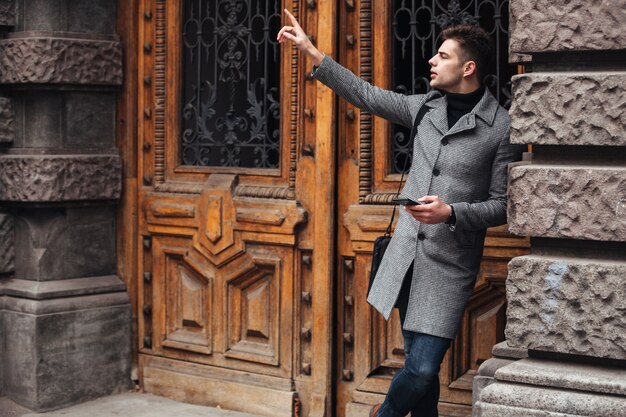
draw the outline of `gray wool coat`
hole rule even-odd
[[[408,96],[372,86],[327,56],[312,75],[345,99],[361,109],[406,127],[411,127],[421,106],[426,105],[429,109],[419,126],[414,140],[413,159],[401,196],[416,200],[426,195],[436,195],[453,207],[456,215],[456,226],[452,228],[445,224],[424,224],[417,221],[405,211],[401,209],[394,233],[375,278],[367,301],[388,320],[396,302],[407,270],[413,261],[412,280],[404,329],[452,339],[456,334],[467,302],[472,292],[479,269],[487,228],[506,223],[507,188],[507,164],[521,159],[525,147],[512,145],[509,141],[509,116],[488,90],[471,112],[460,118],[452,128],[448,129],[446,98],[436,91],[423,95]]]

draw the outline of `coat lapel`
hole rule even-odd
[[[472,113],[486,122],[489,126],[493,125],[495,118],[499,105],[497,101],[487,88],[485,88],[485,92],[480,100],[473,110]]]
[[[442,135],[446,134],[448,130],[447,107],[447,101],[445,97],[439,97],[439,98],[429,101],[425,104],[433,109],[429,113],[429,118],[431,122],[434,126]]]

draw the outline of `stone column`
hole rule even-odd
[[[109,0],[17,0],[0,4],[0,24],[7,26],[0,41],[0,204],[5,209],[0,214],[0,377],[2,394],[35,411],[46,411],[126,389],[130,386],[131,336],[130,304],[124,283],[116,276],[115,241],[115,210],[121,191],[121,160],[115,145],[115,114],[116,92],[122,82],[122,47],[116,34],[116,2]]]
[[[511,53],[532,55],[532,71],[513,79],[513,101],[511,109],[511,142],[533,145],[532,161],[519,163],[511,168],[509,179],[509,226],[512,233],[531,237],[531,255],[515,258],[509,263],[506,341],[508,347],[527,350],[529,357],[506,364],[493,372],[494,382],[479,391],[473,414],[480,417],[555,416],[624,416],[626,412],[626,134],[626,31],[622,28],[626,17],[626,1],[510,0],[511,27],[510,44]]]
[[[15,270],[14,253],[14,234],[13,217],[6,208],[0,205],[0,285],[12,276]],[[0,87],[0,152],[4,152],[7,147],[11,145],[15,137],[15,117],[11,98],[7,96],[4,90]],[[0,37],[4,37],[4,34],[12,28],[16,24],[15,13],[15,5],[14,1],[2,1],[0,4]],[[0,286],[0,394],[3,395],[3,384],[1,381],[5,381],[4,368],[4,363],[6,339],[6,335],[4,331],[4,318],[3,309],[4,301],[3,292]]]

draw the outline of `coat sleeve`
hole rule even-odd
[[[337,94],[360,109],[364,110],[393,122],[410,128],[417,111],[426,100],[427,95],[415,95],[409,96],[376,87],[363,80],[328,56],[325,56],[320,66],[313,70],[312,75],[317,79],[329,87]]]
[[[455,230],[481,231],[488,228],[505,224],[507,221],[507,197],[508,165],[513,162],[521,160],[523,153],[526,148],[524,145],[514,145],[510,143],[509,136],[509,127],[500,142],[492,164],[489,196],[487,200],[473,203],[463,202],[450,204],[454,207],[456,219]]]

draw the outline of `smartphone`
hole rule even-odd
[[[393,198],[392,203],[399,205],[423,205],[428,203],[415,201],[408,198],[397,198],[399,199],[394,199]]]

